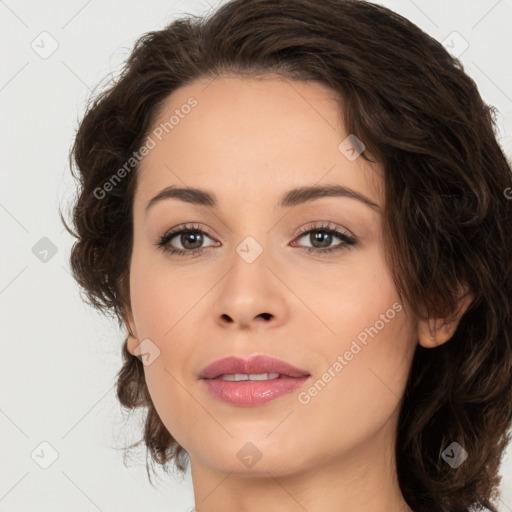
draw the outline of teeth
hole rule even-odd
[[[249,374],[225,374],[218,377],[219,379],[231,381],[240,381],[249,380],[254,381],[271,380],[279,378],[280,373],[271,372],[273,373]]]

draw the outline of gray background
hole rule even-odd
[[[75,186],[68,168],[68,154],[85,102],[94,87],[110,73],[117,74],[135,39],[147,31],[159,29],[184,12],[203,14],[220,4],[213,0],[128,2],[86,0],[32,2],[0,0],[0,108],[2,152],[0,199],[0,219],[3,237],[0,282],[1,342],[2,369],[0,375],[0,512],[61,512],[190,510],[194,505],[190,474],[182,480],[164,477],[156,489],[150,486],[146,478],[144,450],[137,451],[124,467],[121,445],[137,440],[141,416],[136,416],[126,424],[115,396],[115,374],[119,370],[122,336],[113,320],[105,319],[81,301],[78,289],[69,272],[68,257],[73,240],[63,228],[58,217],[59,205],[64,209],[70,204]],[[380,3],[407,17],[439,41],[453,40],[453,53],[468,48],[459,56],[468,74],[476,81],[484,100],[499,109],[499,138],[506,153],[511,156],[512,74],[510,67],[512,0],[433,1],[385,0]],[[510,446],[502,469],[503,481],[500,511],[512,511],[512,462]],[[58,457],[46,470],[40,467],[52,463],[52,453]],[[45,55],[54,44],[59,45],[51,55]]]

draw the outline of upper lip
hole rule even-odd
[[[198,376],[202,379],[212,379],[225,374],[248,374],[271,373],[273,372],[292,377],[301,377],[310,375],[308,371],[295,367],[284,361],[271,357],[263,355],[259,355],[246,358],[234,356],[231,356],[216,360],[204,368]]]

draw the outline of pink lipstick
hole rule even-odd
[[[259,405],[294,391],[303,385],[310,376],[310,372],[295,367],[284,361],[266,356],[260,355],[247,358],[241,358],[232,356],[217,360],[204,368],[198,377],[205,383],[206,389],[215,397],[233,405],[246,407]]]

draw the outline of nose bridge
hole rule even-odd
[[[271,249],[268,241],[269,237],[265,234],[263,230],[256,231],[252,229],[252,234],[248,230],[243,234],[241,239],[238,243],[234,245],[234,251],[230,262],[231,270],[226,277],[231,282],[230,287],[236,286],[240,295],[240,300],[244,295],[248,298],[254,298],[256,294],[260,292],[263,285],[267,283],[272,274],[267,267],[271,265],[270,260]]]
[[[240,202],[238,209],[233,210],[233,218],[237,220],[231,233],[233,246],[236,255],[247,265],[251,265],[259,261],[268,259],[260,257],[270,250],[269,245],[272,237],[273,231],[271,231],[272,223],[272,218],[269,216],[265,216],[265,209],[270,209],[259,201],[253,200],[244,197]],[[253,197],[261,197],[262,191],[253,191],[256,195]],[[235,257],[234,262],[238,262]],[[256,266],[260,269],[260,264]]]
[[[263,321],[272,321],[273,325],[284,319],[284,303],[279,291],[279,285],[272,271],[268,267],[272,268],[271,257],[271,250],[268,246],[270,238],[265,230],[265,226],[261,226],[258,230],[246,230],[241,239],[234,247],[234,253],[230,261],[230,269],[225,277],[225,282],[219,289],[215,309],[217,320],[225,327],[226,321],[237,324],[239,328],[250,328],[254,322]]]

